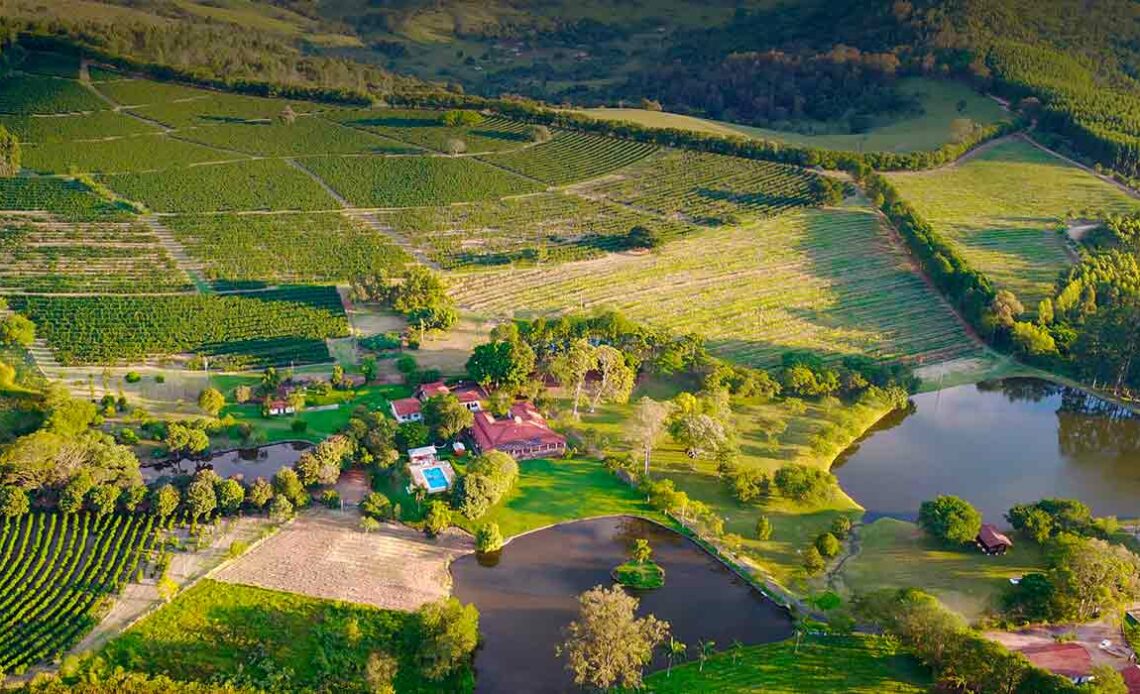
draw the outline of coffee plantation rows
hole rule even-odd
[[[35,143],[68,142],[153,133],[158,132],[157,127],[140,120],[112,111],[96,111],[91,113],[56,116],[16,115],[0,116],[0,124],[13,133],[25,144],[25,159],[27,155],[27,143]]]
[[[0,672],[19,673],[31,666],[60,656],[97,623],[106,604],[137,573],[141,559],[154,540],[153,516],[140,516],[32,513],[26,516],[0,519]]]
[[[58,178],[22,178],[0,178],[0,211],[41,211],[51,213],[68,220],[80,220],[122,218],[124,213],[92,192],[80,183]]]
[[[324,213],[193,215],[181,215],[164,218],[163,222],[195,259],[203,264],[208,279],[230,281],[259,280],[278,282],[316,282],[347,281],[357,276],[392,271],[411,261],[408,255],[384,236],[360,222],[337,212]]]
[[[669,151],[632,167],[619,178],[605,180],[585,188],[587,195],[602,195],[616,201],[667,216],[680,216],[699,224],[717,225],[734,222],[738,217],[770,216],[792,208],[816,204],[820,201],[811,187],[816,174],[789,165],[751,160],[722,155],[681,151]]]
[[[378,157],[316,157],[303,159],[303,164],[354,205],[360,207],[401,207],[448,204],[537,192],[542,189],[541,185],[468,157],[425,156],[421,157]]]
[[[189,353],[225,357],[232,366],[257,366],[314,363],[329,361],[325,338],[348,336],[349,328],[339,296],[333,287],[299,286],[242,294],[56,297],[11,295],[9,305],[31,317],[59,362],[66,365],[132,363],[155,357]]]
[[[48,218],[32,219],[22,216],[13,218],[0,218],[0,292],[14,290],[39,293],[84,292],[131,293],[145,286],[149,292],[176,292],[193,290],[193,285],[147,226],[119,223],[66,223]]]
[[[93,92],[75,80],[29,75],[12,74],[0,82],[0,113],[13,114],[39,114],[68,113],[103,110],[110,107]]]
[[[758,367],[774,367],[787,350],[807,349],[833,360],[847,354],[865,354],[884,359],[928,363],[981,354],[979,347],[910,264],[903,248],[885,232],[873,211],[865,208],[801,210],[743,226],[703,230],[689,234],[646,256],[612,255],[589,262],[450,275],[453,292],[462,307],[487,318],[557,314],[568,310],[614,308],[636,320],[679,332],[700,331],[716,354]]]
[[[410,208],[383,214],[381,219],[422,249],[443,268],[451,269],[519,263],[560,262],[596,257],[606,252],[624,250],[628,247],[626,237],[633,226],[642,226],[656,231],[663,242],[689,232],[693,227],[680,220],[658,218],[603,200],[590,200],[560,191],[510,199],[441,207]]]
[[[77,56],[44,51],[27,51],[14,66],[19,71],[33,74],[77,79],[79,71],[79,61]]]
[[[227,94],[170,83],[138,79],[122,79],[102,82],[96,87],[99,92],[123,107],[139,107],[195,99],[202,99],[217,95],[231,97],[245,100],[244,96]]]
[[[216,147],[264,156],[295,156],[309,154],[405,153],[415,151],[412,147],[313,116],[300,116],[290,124],[279,120],[230,123],[179,130],[178,137]]]
[[[475,125],[465,126],[447,126],[441,123],[442,113],[422,110],[372,110],[354,109],[329,112],[325,117],[342,123],[346,125],[439,152],[448,152],[448,141],[457,139],[463,142],[468,153],[491,152],[516,149],[531,142],[527,124],[498,117],[487,118]]]
[[[310,176],[279,159],[263,159],[169,169],[159,172],[104,175],[99,180],[124,197],[139,202],[158,212],[205,212],[235,210],[299,210],[334,209],[339,205]]]
[[[562,185],[600,176],[633,163],[653,153],[657,148],[650,144],[616,139],[602,136],[559,131],[553,140],[524,150],[487,156],[483,160],[552,185]]]
[[[242,158],[243,155],[226,152],[158,134],[150,134],[109,140],[36,144],[23,146],[23,168],[42,173],[65,173],[71,171],[98,173],[119,173],[156,170],[205,162],[215,162]]]

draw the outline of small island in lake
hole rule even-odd
[[[658,589],[664,585],[665,572],[663,568],[652,560],[652,549],[647,540],[637,539],[630,553],[630,560],[616,567],[612,573],[614,580],[624,587],[642,590]]]

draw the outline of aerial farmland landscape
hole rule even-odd
[[[317,694],[581,692],[1140,694],[1140,8],[1134,0],[545,0],[0,0],[0,690],[20,694]]]

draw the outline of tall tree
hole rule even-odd
[[[622,352],[610,345],[602,345],[594,349],[595,367],[600,377],[589,387],[593,394],[590,401],[590,412],[593,413],[600,402],[627,403],[634,385],[635,371],[627,363]]]
[[[626,427],[626,440],[641,451],[644,464],[644,474],[648,476],[652,451],[663,435],[665,430],[666,423],[672,411],[672,405],[667,402],[658,402],[646,396],[639,399],[634,408],[633,417],[628,420]]]
[[[595,366],[597,362],[595,351],[586,339],[576,339],[570,343],[566,350],[554,357],[550,364],[549,370],[562,387],[572,391],[573,395],[573,415],[577,419],[584,383],[587,375]]]
[[[650,661],[655,648],[667,638],[670,630],[669,624],[651,615],[641,618],[635,617],[639,600],[615,586],[609,589],[597,586],[579,596],[579,617],[566,628],[566,639],[558,650],[567,658],[567,667],[573,675],[576,684],[605,690],[617,686],[629,689],[637,689],[641,686],[643,669]]]

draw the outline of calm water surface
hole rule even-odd
[[[731,646],[734,639],[748,645],[790,638],[792,630],[788,614],[749,586],[691,542],[669,530],[640,519],[622,517],[582,521],[526,535],[507,544],[496,566],[483,566],[473,554],[453,562],[454,593],[462,602],[473,602],[480,611],[480,628],[485,640],[475,658],[477,692],[577,692],[554,647],[562,640],[562,629],[577,617],[577,595],[597,585],[612,586],[611,570],[625,560],[635,537],[650,540],[655,559],[666,570],[666,583],[662,589],[641,593],[640,614],[652,614],[671,623],[673,637],[689,645],[693,656],[698,639],[713,639],[719,649]],[[664,659],[659,657],[653,666],[664,667]]]
[[[873,515],[913,519],[921,502],[940,494],[957,494],[978,507],[988,521],[1006,525],[1002,515],[1013,505],[1052,496],[1077,498],[1090,506],[1097,515],[1140,516],[1140,419],[1128,411],[1079,391],[1036,379],[1007,379],[1000,381],[958,387],[914,396],[911,412],[893,414],[845,454],[834,469],[844,490]]]
[[[201,459],[185,458],[175,461],[166,461],[150,465],[144,465],[141,469],[144,480],[149,481],[168,476],[185,475],[193,475],[197,470],[211,468],[223,478],[240,475],[249,481],[262,477],[268,479],[279,469],[292,466],[311,445],[305,442],[284,442],[247,449],[239,449],[215,453]]]

